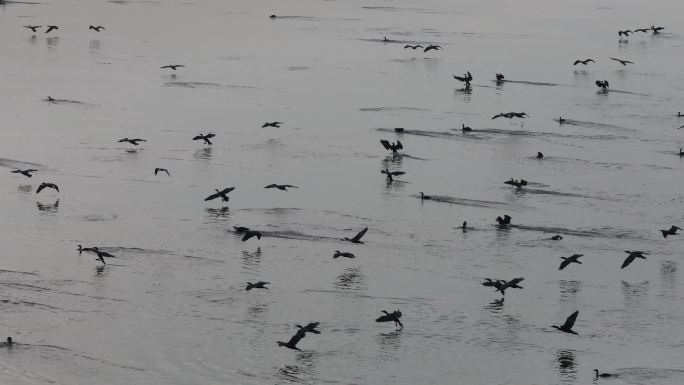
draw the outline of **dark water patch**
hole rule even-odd
[[[596,140],[608,140],[627,139],[627,136],[608,135],[610,134],[592,135],[568,134],[563,134],[551,132],[528,131],[520,130],[506,130],[490,128],[474,130],[473,132],[497,134],[519,136],[542,137],[565,138]]]
[[[658,369],[638,367],[636,368],[628,368],[620,369],[610,373],[615,373],[619,379],[625,382],[633,384],[663,384],[667,379],[667,383],[684,383],[684,370],[678,369]]]
[[[161,1],[147,0],[108,0],[109,3],[117,4],[119,5],[140,4],[157,5],[161,5]]]
[[[291,239],[313,241],[341,241],[341,237],[334,237],[326,236],[312,235],[294,231],[284,230],[286,231],[260,231],[264,237],[269,237],[287,239]]]
[[[617,93],[633,95],[640,96],[651,97],[652,95],[627,91],[612,89],[611,89],[604,90],[597,91],[597,93],[607,93],[605,94],[612,93]]]
[[[399,133],[395,132],[394,129],[384,128],[378,128],[375,130],[382,132],[421,136],[437,138],[460,140],[461,139],[475,139],[477,140],[486,138],[478,136],[473,131],[466,133],[459,133],[447,131],[434,131],[420,130],[406,129]],[[459,129],[451,129],[457,131],[462,131]]]
[[[34,275],[38,275],[38,273],[36,272],[30,272],[20,271],[10,270],[0,269],[0,274],[8,273],[9,274],[15,274]]]
[[[561,84],[557,83],[545,82],[523,81],[515,80],[491,80],[494,82],[499,84],[502,83],[506,83],[523,84],[527,85],[548,86],[563,86],[572,87],[572,85]]]
[[[39,164],[35,163],[16,160],[5,158],[0,158],[0,167],[4,167],[8,168],[17,169],[27,168],[31,167],[46,168],[46,166]]]
[[[78,358],[84,359],[97,362],[103,364],[120,368],[133,370],[140,371],[145,371],[145,369],[132,366],[114,363],[83,354],[75,351],[71,349],[55,345],[43,344],[31,344],[22,343],[18,344],[23,347],[40,348],[44,348],[58,350],[63,352],[67,352]]]
[[[446,14],[446,11],[430,9],[418,8],[409,7],[403,8],[404,7],[384,6],[363,6],[360,8],[367,10],[375,11],[394,12],[404,11],[420,13],[431,14]]]
[[[306,66],[290,66],[286,68],[291,71],[304,71],[313,69],[312,67]]]
[[[610,197],[603,197],[572,193],[550,190],[533,189],[529,188],[515,189],[516,193],[525,194],[550,195],[562,197],[582,198],[587,199],[606,200],[617,201],[617,199]]]
[[[260,89],[259,87],[242,85],[229,85],[221,84],[210,82],[193,82],[175,81],[165,82],[164,85],[166,87],[176,87],[196,89]]]
[[[189,255],[185,255],[181,256],[184,258],[193,259],[199,260],[206,261],[221,263],[225,263],[226,261],[215,259],[204,257],[195,256]]]
[[[432,202],[445,203],[472,207],[491,208],[505,208],[520,207],[508,203],[492,201],[475,200],[469,199],[446,196],[436,195],[431,195],[431,199],[422,202]],[[414,196],[419,199],[420,199],[420,196]]]
[[[158,255],[175,255],[176,253],[172,251],[159,249],[147,249],[135,247],[106,246],[103,246],[99,249],[109,252],[117,252],[135,254]]]
[[[563,125],[573,125],[585,127],[590,128],[602,129],[623,130],[630,130],[634,131],[634,130],[619,126],[610,124],[587,121],[576,120],[564,118],[564,122]],[[558,122],[558,119],[554,119],[554,121]]]
[[[304,16],[290,15],[284,16],[276,15],[277,17],[271,19],[276,20],[284,19],[288,20],[311,21],[331,21],[335,22],[335,21],[339,22],[350,21],[359,21],[362,19],[352,18],[334,18],[326,17]]]
[[[403,110],[408,111],[422,111],[429,112],[429,109],[413,107],[397,106],[384,106],[380,107],[373,107],[359,108],[359,111],[366,112],[376,112],[397,111]]]
[[[0,286],[3,286],[20,289],[24,289],[39,292],[50,292],[68,295],[108,301],[127,302],[123,299],[110,298],[98,296],[94,296],[83,294],[57,290],[45,287],[35,285],[27,284],[12,282],[0,282]]]
[[[77,105],[91,107],[96,107],[96,105],[94,104],[89,103],[75,100],[65,99],[47,98],[42,100],[45,101],[51,104],[60,105]]]
[[[103,222],[115,220],[120,216],[117,214],[87,214],[89,215],[75,216],[70,216],[71,219],[79,221],[90,222]]]
[[[565,235],[569,235],[581,237],[607,238],[616,239],[628,239],[643,240],[647,239],[630,230],[605,227],[589,229],[586,230],[570,229],[559,227],[532,226],[527,225],[512,224],[508,227],[522,230],[533,231],[556,235],[556,234]]]

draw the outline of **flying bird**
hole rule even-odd
[[[306,329],[302,328],[299,328],[295,335],[287,342],[277,341],[278,346],[284,347],[283,346],[293,350],[302,351],[296,346],[301,339],[305,337],[306,333]]]
[[[503,74],[499,73],[495,74],[497,82],[502,82],[505,78]]]
[[[394,311],[391,313],[388,312],[383,310],[384,315],[381,316],[376,319],[376,322],[393,322],[395,323],[395,327],[400,327],[400,329],[403,329],[403,325],[400,320],[402,313],[398,310]]]
[[[99,250],[98,247],[93,247],[92,250],[94,252],[97,254],[97,259],[95,260],[99,260],[104,264],[106,264],[104,257],[107,257],[116,258],[116,257],[109,253],[102,251]]]
[[[575,331],[571,330],[574,325],[578,315],[579,311],[576,311],[570,315],[566,320],[564,324],[559,326],[555,325],[552,325],[552,327],[563,332],[578,335]]]
[[[245,290],[248,291],[252,289],[267,289],[269,288],[264,285],[271,284],[268,282],[260,281],[255,283],[247,282],[247,285]]]
[[[25,170],[14,170],[10,172],[13,173],[18,173],[30,178],[32,177],[32,172],[36,172],[39,170],[33,169],[27,169]]]
[[[633,62],[626,60],[624,60],[616,58],[609,58],[612,60],[619,62],[624,66],[626,66],[628,64],[634,64]]]
[[[28,26],[24,26],[24,28],[31,29],[32,31],[32,32],[36,33],[38,28],[40,28],[43,26],[26,25]]]
[[[453,76],[455,79],[465,83],[466,86],[469,86],[471,81],[474,79],[468,70],[467,73],[462,77],[454,75]]]
[[[216,193],[212,194],[204,199],[206,201],[212,200],[216,198],[221,197],[222,201],[226,202],[229,201],[229,197],[226,195],[235,189],[235,187],[230,187],[222,190],[215,189]]]
[[[604,80],[605,81],[596,80],[596,82],[595,82],[598,87],[604,89],[604,90],[608,88],[609,86],[609,85],[608,81]]]
[[[273,121],[275,122],[268,122],[264,123],[261,127],[263,128],[268,127],[274,127],[279,128],[282,123],[283,125],[283,122]]]
[[[397,176],[403,175],[406,173],[403,171],[390,171],[386,168],[385,170],[381,170],[381,173],[386,175],[388,179],[392,179],[392,177]]]
[[[147,140],[141,139],[134,139],[125,138],[118,140],[119,143],[126,142],[127,142],[136,146],[140,145],[137,143],[139,142],[144,142]]]
[[[154,170],[155,177],[159,172],[166,172],[169,177],[170,177],[170,174],[168,170],[164,168],[155,168],[155,172]]]
[[[361,241],[361,238],[365,235],[368,230],[368,227],[366,227],[358,233],[352,238],[351,239],[346,237],[342,238],[341,240],[352,242],[353,243],[361,244],[365,243]]]
[[[244,234],[243,238],[241,240],[244,242],[248,240],[253,237],[257,237],[258,240],[260,240],[262,236],[261,232],[254,230],[249,230],[249,229],[245,231]]]
[[[55,25],[48,25],[47,28],[46,32],[45,32],[46,34],[52,31],[53,30],[59,29],[59,27]]]
[[[355,255],[349,252],[341,252],[338,250],[336,250],[333,256],[334,260],[335,259],[339,257],[351,258],[355,258]]]
[[[310,333],[316,334],[320,334],[320,331],[316,329],[319,326],[320,322],[311,322],[304,326],[300,325],[294,325],[297,327],[301,330],[303,330]]]
[[[48,188],[52,188],[59,192],[59,189],[57,185],[53,183],[48,183],[42,182],[44,183],[41,183],[36,191],[36,194],[40,193],[43,189]]]
[[[578,59],[575,61],[573,65],[582,64],[586,66],[589,62],[595,63],[596,62],[592,59],[590,58],[588,59],[582,60]]]
[[[395,154],[396,154],[398,150],[403,149],[403,145],[402,144],[398,139],[396,143],[392,143],[387,140],[382,139],[384,140],[380,140],[380,142],[383,146],[385,149],[390,150]]]
[[[96,26],[90,25],[89,28],[89,30],[93,30],[97,32],[101,32],[100,31],[105,29],[105,27],[101,26]]]
[[[559,270],[563,270],[566,267],[571,263],[575,263],[582,264],[582,262],[578,260],[578,259],[584,255],[580,254],[574,254],[569,257],[562,257],[560,258],[564,260],[562,261],[559,267]]]
[[[618,31],[619,36],[623,36],[623,35],[627,37],[630,33],[634,33],[630,30],[625,30],[623,31]]]
[[[89,247],[83,248],[82,245],[79,244],[77,250],[79,253],[80,255],[83,252],[94,252],[95,250],[95,248],[91,248]]]
[[[646,259],[647,258],[643,255],[649,255],[649,253],[640,251],[626,251],[624,252],[629,254],[627,258],[624,261],[621,267],[621,269],[623,269],[632,263],[635,259],[636,258]]]
[[[651,29],[649,28],[638,28],[640,29],[635,29],[634,32],[641,32],[646,33]]]
[[[424,52],[427,52],[431,50],[440,50],[442,47],[438,45],[434,45],[430,44],[424,50]]]
[[[406,45],[405,44],[404,49],[410,48],[414,50],[418,48],[425,48],[421,45]]]
[[[209,145],[212,145],[212,142],[208,139],[215,137],[216,135],[212,133],[207,133],[209,134],[200,134],[194,137],[193,136],[193,140],[204,140],[205,143]]]
[[[670,229],[666,230],[660,230],[664,238],[667,238],[668,235],[677,235],[677,230],[682,230],[682,229],[678,227],[673,225]]]
[[[297,186],[289,185],[271,184],[264,187],[265,189],[276,188],[280,190],[287,191],[287,188],[298,188]]]
[[[174,70],[174,71],[181,67],[185,67],[184,65],[176,64],[174,65],[166,65],[161,67],[159,67],[163,69],[168,68]]]
[[[235,233],[240,234],[244,233],[249,230],[250,230],[249,228],[242,226],[233,226],[234,228]]]
[[[664,29],[664,27],[655,27],[653,24],[650,28],[653,32],[653,34],[657,34],[661,32],[660,31]]]

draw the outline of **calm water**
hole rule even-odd
[[[684,242],[678,235],[663,239],[658,230],[683,224],[682,139],[684,88],[680,1],[402,1],[91,1],[61,0],[39,3],[0,4],[0,167],[0,314],[0,336],[11,335],[21,344],[0,351],[0,383],[7,384],[480,384],[590,384],[594,368],[621,375],[613,384],[681,384],[684,380],[684,315],[681,265]],[[523,290],[509,290],[504,305],[494,303],[500,296],[479,284],[484,277],[509,278],[524,276]],[[297,352],[275,345],[295,333],[294,324],[320,320],[322,335],[307,335]],[[78,255],[75,245],[99,246],[118,257],[102,269],[91,254]],[[380,311],[398,309],[403,312],[404,331],[374,321]],[[653,25],[667,27],[661,35],[639,34],[620,41],[616,31]],[[575,337],[549,328],[579,309]],[[264,239],[242,242],[231,230],[234,225],[263,230]],[[202,200],[216,188],[236,186],[227,205]],[[620,271],[625,250],[647,250],[653,254]],[[405,156],[392,158],[377,141],[401,139]],[[445,49],[427,53],[402,49],[406,43],[437,43]],[[582,253],[584,264],[557,271],[561,256]],[[59,24],[60,31],[32,36],[26,24]],[[387,167],[407,174],[388,187],[379,171]],[[469,70],[475,78],[471,93],[451,77]],[[338,241],[368,226],[364,246]],[[495,113],[525,110],[530,119],[490,119]],[[527,179],[531,184],[521,192],[501,183],[511,177]],[[246,281],[271,281],[271,290],[243,291]],[[201,132],[217,133],[212,148],[190,139]],[[513,228],[500,230],[493,219],[506,213],[513,217]],[[58,183],[61,191],[34,192],[42,181]],[[273,182],[300,186],[287,192],[262,188]],[[15,168],[38,168],[32,179],[8,172]],[[116,141],[123,137],[148,139],[139,148]],[[352,251],[357,259],[332,259],[333,250]],[[611,92],[599,93],[594,80],[609,80]],[[589,66],[571,66],[577,57],[597,60]],[[175,72],[158,68],[174,62],[188,66]],[[281,128],[260,128],[263,121],[284,121]],[[172,177],[153,175],[154,167],[168,167]],[[492,79],[498,71],[511,81],[498,86]],[[607,58],[624,58],[636,62],[626,68]],[[421,203],[416,197],[421,190],[437,199]],[[464,219],[474,228],[464,233],[458,228]],[[87,29],[89,24],[106,26],[100,34]],[[462,122],[475,131],[461,134]],[[560,115],[572,124],[558,125]]]

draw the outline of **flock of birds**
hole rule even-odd
[[[277,345],[294,350],[300,350],[297,345],[308,333],[319,334],[319,322],[312,322],[304,326],[296,325],[297,331],[287,342],[277,341]],[[518,277],[509,280],[486,278],[482,285],[493,288],[503,296],[508,289],[524,289],[520,285],[524,278]],[[393,322],[397,329],[404,329],[401,321],[402,313],[398,309],[392,312],[384,311],[375,322]],[[556,330],[570,334],[578,334],[573,328],[580,312],[575,310],[561,325],[552,325]],[[77,251],[95,253],[97,261],[106,264],[105,258],[116,258],[115,256],[96,247],[84,247],[78,244]],[[260,231],[241,226],[234,226],[235,233],[242,235],[242,242],[256,237],[259,241],[263,235]],[[220,198],[222,202],[229,202],[229,194],[235,187],[221,188],[204,198],[205,202]],[[647,252],[634,250],[624,252],[628,254],[621,264],[623,270],[637,259],[646,259]],[[618,32],[619,37],[628,36],[636,32],[659,34],[664,28],[654,26],[632,30],[622,30]],[[385,149],[390,151],[396,157],[405,146],[398,140],[394,142],[384,139],[379,141]],[[568,257],[561,257],[562,261],[558,269],[563,270],[574,264],[583,264],[580,259],[584,254],[574,254]],[[404,49],[421,49],[425,52],[442,50],[441,46],[433,44],[407,44]],[[529,118],[526,112],[507,112],[494,115],[491,119],[504,118]],[[345,237],[340,240],[356,244],[363,244],[362,239],[368,231],[367,226],[351,238]],[[215,133],[197,134],[192,140],[211,146]],[[470,89],[473,76],[468,70],[463,76],[453,75],[454,79],[463,83],[466,89]],[[391,171],[386,168],[380,172],[385,175],[388,183],[392,183],[395,177],[400,177],[406,173],[402,171]],[[245,290],[268,289],[269,282],[259,281],[254,283],[248,281]],[[517,180],[512,178],[504,183],[520,189],[525,188],[529,182],[523,179]],[[496,217],[497,224],[502,228],[511,226],[512,217],[508,215]],[[138,146],[147,140],[139,138],[121,138],[118,142]],[[36,190],[36,194],[48,188],[60,192],[57,184],[42,182]],[[678,234],[680,227],[673,225],[668,229],[660,231],[664,238]],[[285,191],[289,188],[299,188],[288,184],[268,184],[265,188]],[[37,169],[19,169],[10,172],[31,178]],[[354,254],[336,249],[332,258],[355,258]],[[186,66],[180,64],[168,64],[160,68],[175,71]],[[263,123],[262,128],[271,127],[280,128],[283,122],[275,121]],[[575,60],[574,65],[596,63],[593,58]],[[615,374],[601,373],[594,368],[596,379],[616,376]],[[171,178],[169,169],[156,167],[153,174],[165,173]],[[605,90],[609,87],[608,81],[597,80],[596,85]],[[617,58],[609,58],[625,66],[634,62]],[[43,26],[35,25],[23,26],[35,33]],[[48,25],[45,30],[46,34],[59,29],[57,25]],[[431,200],[434,198],[420,191],[420,201]],[[102,26],[89,25],[89,29],[98,32],[106,29]],[[504,74],[496,73],[496,82],[500,83],[505,81]],[[473,129],[462,124],[462,130],[465,134]],[[5,346],[13,346],[12,338],[8,336]],[[460,228],[466,232],[469,228],[465,220]],[[554,235],[551,240],[563,240],[561,235]],[[540,151],[535,158],[543,160],[544,156]],[[49,96],[47,101],[52,102],[58,100]],[[679,155],[684,157],[684,151],[680,148]],[[395,132],[403,132],[402,128],[396,128]],[[565,123],[564,119],[560,116],[559,123]],[[384,37],[383,42],[392,41]],[[683,117],[682,113],[677,113],[677,117]],[[276,14],[269,17],[275,20]],[[503,303],[504,297],[498,302]]]

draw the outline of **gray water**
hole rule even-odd
[[[0,219],[0,336],[11,335],[20,344],[0,351],[0,384],[23,384],[584,384],[592,382],[592,368],[620,375],[613,384],[681,384],[684,380],[684,306],[680,267],[684,243],[679,235],[663,239],[658,230],[682,224],[682,137],[684,90],[680,1],[414,1],[94,1],[5,2],[0,7]],[[275,345],[295,333],[295,324],[320,320],[322,335],[307,335],[297,352]],[[504,304],[494,303],[501,296],[480,285],[481,279],[521,277],[524,290],[508,290]],[[75,245],[97,246],[117,256],[102,268],[91,253],[77,254]],[[401,309],[404,330],[373,321],[383,310]],[[654,25],[667,27],[660,35],[638,34],[620,41],[616,31]],[[264,238],[241,242],[231,226],[245,226],[264,231]],[[576,337],[551,329],[577,309]],[[651,255],[620,271],[625,249],[651,251]],[[213,189],[236,186],[228,203],[202,201]],[[392,157],[378,140],[402,140],[404,156]],[[436,43],[444,49],[427,53],[402,49],[406,43]],[[558,272],[560,257],[584,253],[583,263]],[[475,77],[470,93],[451,77],[468,71]],[[389,186],[379,171],[387,167],[407,173]],[[364,246],[340,242],[368,225]],[[190,139],[203,131],[217,133],[211,148]],[[28,24],[61,26],[48,36],[21,27]],[[493,114],[525,110],[529,119],[490,119]],[[246,281],[271,281],[270,290],[244,291]],[[511,229],[498,229],[493,219],[506,213],[514,217]],[[501,182],[512,177],[531,181],[520,191]],[[262,188],[271,182],[300,186],[287,192]],[[35,191],[41,182],[55,182],[62,192]],[[32,179],[9,172],[15,168],[38,168]],[[352,251],[357,259],[332,259],[333,250]],[[148,139],[138,147],[116,141],[123,137]],[[609,80],[612,90],[599,93],[594,80]],[[574,59],[592,57],[597,63],[573,67]],[[175,72],[158,68],[174,62],[188,66]],[[260,128],[263,121],[284,121],[281,128]],[[500,71],[511,81],[498,85],[491,79]],[[626,68],[607,58],[623,58],[636,62]],[[167,167],[172,175],[153,175],[154,167]],[[106,26],[100,34],[87,29],[89,24]],[[436,199],[421,203],[420,190]],[[464,233],[458,228],[465,219],[472,228]],[[462,122],[475,131],[461,134]]]

